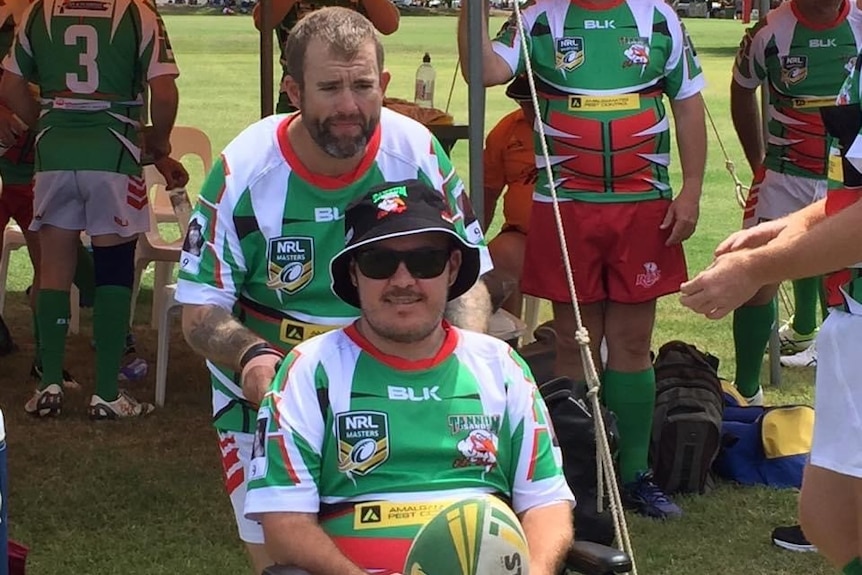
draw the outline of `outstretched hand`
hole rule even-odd
[[[680,288],[680,303],[710,319],[720,319],[748,301],[755,295],[762,285],[753,272],[747,250],[726,253],[718,257],[708,268],[701,272],[693,279],[682,284]]]

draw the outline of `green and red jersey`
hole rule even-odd
[[[493,493],[510,500],[515,513],[573,498],[561,469],[562,459],[544,402],[524,361],[503,342],[492,337],[446,326],[446,339],[434,358],[412,362],[381,353],[351,325],[297,346],[284,361],[260,409],[248,477],[245,512],[252,520],[273,512],[319,513],[323,527],[347,556],[366,558],[362,567],[372,573],[376,569],[401,569],[413,538],[427,517],[421,511],[441,508],[439,501]],[[363,547],[378,554],[371,557],[361,553]]]
[[[663,97],[680,100],[697,95],[704,86],[704,77],[694,49],[673,8],[661,0],[617,0],[599,8],[574,0],[528,0],[521,11],[527,35],[528,54],[537,82],[539,102],[554,180],[560,199],[594,202],[629,202],[671,197],[672,191],[668,173],[670,161],[670,124]],[[513,16],[494,40],[492,49],[508,63],[514,75],[526,71],[520,31]],[[535,201],[551,201],[541,142],[536,135],[537,180]]]
[[[853,2],[845,1],[840,13],[832,24],[822,25],[807,22],[793,2],[785,2],[746,32],[739,49],[733,69],[734,81],[745,88],[755,89],[765,81],[768,95],[768,138],[765,165],[769,170],[794,176],[822,179],[826,178],[829,150],[828,137],[818,108],[834,105],[847,75],[854,70],[857,56],[862,46],[862,15]]]

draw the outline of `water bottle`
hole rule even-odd
[[[8,575],[8,540],[7,517],[7,474],[6,452],[5,429],[2,411],[0,411],[0,575]]]
[[[421,64],[417,70],[415,80],[415,94],[414,101],[418,106],[426,108],[433,108],[434,91],[436,76],[436,72],[431,63],[431,58],[429,53],[425,53]]]

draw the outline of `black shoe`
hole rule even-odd
[[[809,542],[802,531],[799,524],[790,526],[783,526],[775,528],[772,533],[772,540],[775,545],[784,549],[797,552],[816,552],[817,550],[815,546]]]
[[[69,390],[76,391],[81,389],[81,385],[76,380],[65,368],[62,372],[62,379],[63,377],[62,388],[65,390]],[[42,367],[34,358],[31,368],[30,375],[39,382],[42,378]]]

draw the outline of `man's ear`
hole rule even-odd
[[[451,287],[456,281],[462,263],[463,255],[460,249],[453,249],[450,254],[449,265],[449,280],[448,285]]]
[[[300,109],[301,95],[302,90],[298,82],[291,76],[287,75],[282,79],[281,91],[287,94],[290,100],[292,105],[298,109]]]
[[[380,80],[381,92],[385,96],[386,91],[391,80],[391,75],[388,70],[384,69],[381,73],[379,82]]]

